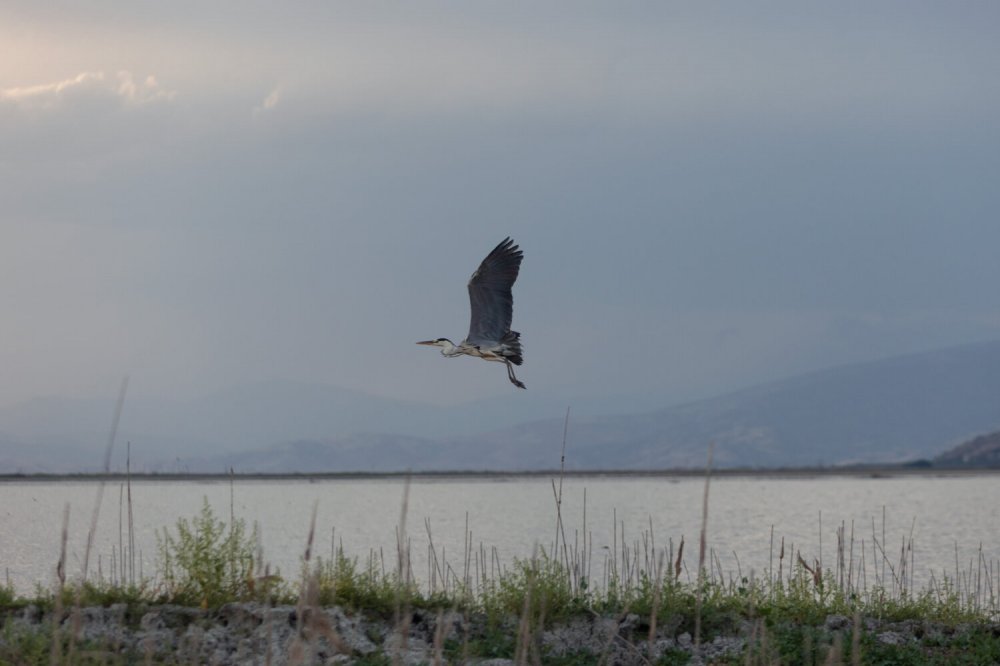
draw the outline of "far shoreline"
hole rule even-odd
[[[705,478],[705,468],[670,468],[646,470],[612,469],[540,470],[449,470],[389,471],[289,472],[242,472],[196,473],[187,472],[133,473],[120,472],[100,473],[89,472],[71,473],[0,473],[0,483],[39,482],[120,482],[133,481],[182,482],[271,481],[292,482],[410,480],[414,481],[505,480],[544,478],[611,478],[630,479],[657,478],[672,479]],[[938,467],[920,464],[878,465],[826,467],[752,468],[719,468],[711,470],[711,476],[717,478],[764,478],[787,479],[827,477],[847,477],[876,479],[900,477],[958,477],[1000,475],[1000,467]]]

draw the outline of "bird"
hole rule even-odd
[[[472,275],[468,283],[468,289],[471,308],[471,321],[468,335],[458,346],[447,338],[420,341],[415,344],[440,347],[442,356],[451,357],[465,355],[478,357],[488,361],[505,363],[509,379],[517,388],[526,389],[525,385],[515,376],[513,365],[522,365],[523,357],[519,332],[511,330],[513,306],[512,287],[518,276],[523,253],[511,238],[507,237],[490,252]]]

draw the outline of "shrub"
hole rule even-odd
[[[16,597],[15,591],[11,583],[8,582],[0,586],[0,608],[10,606],[14,604]]]
[[[191,521],[181,518],[176,522],[176,536],[165,530],[156,533],[165,595],[171,602],[206,607],[214,607],[228,602],[251,599],[254,595],[253,558],[257,536],[256,526],[248,535],[243,519],[235,520],[227,527],[225,523],[216,519],[206,497],[201,510]]]

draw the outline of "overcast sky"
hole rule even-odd
[[[510,234],[526,253],[515,295],[514,328],[522,332],[526,361],[518,373],[531,390],[557,395],[645,393],[679,401],[834,364],[1000,337],[1000,5],[994,2],[682,3],[490,2],[420,3],[96,0],[88,3],[16,1],[0,4],[0,404],[53,394],[113,398],[123,374],[140,394],[192,397],[240,383],[277,379],[326,383],[399,398],[447,403],[514,392],[501,367],[469,359],[445,359],[413,342],[434,337],[464,338],[468,324],[467,278],[490,248]]]

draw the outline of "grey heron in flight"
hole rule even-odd
[[[518,275],[523,253],[509,236],[494,248],[471,276],[468,286],[471,308],[471,321],[468,336],[458,346],[446,338],[422,341],[416,344],[440,347],[442,356],[451,357],[463,355],[475,356],[488,361],[505,363],[509,380],[520,389],[526,386],[514,376],[513,365],[522,365],[522,350],[518,332],[510,329],[512,318],[513,301],[511,288]]]

